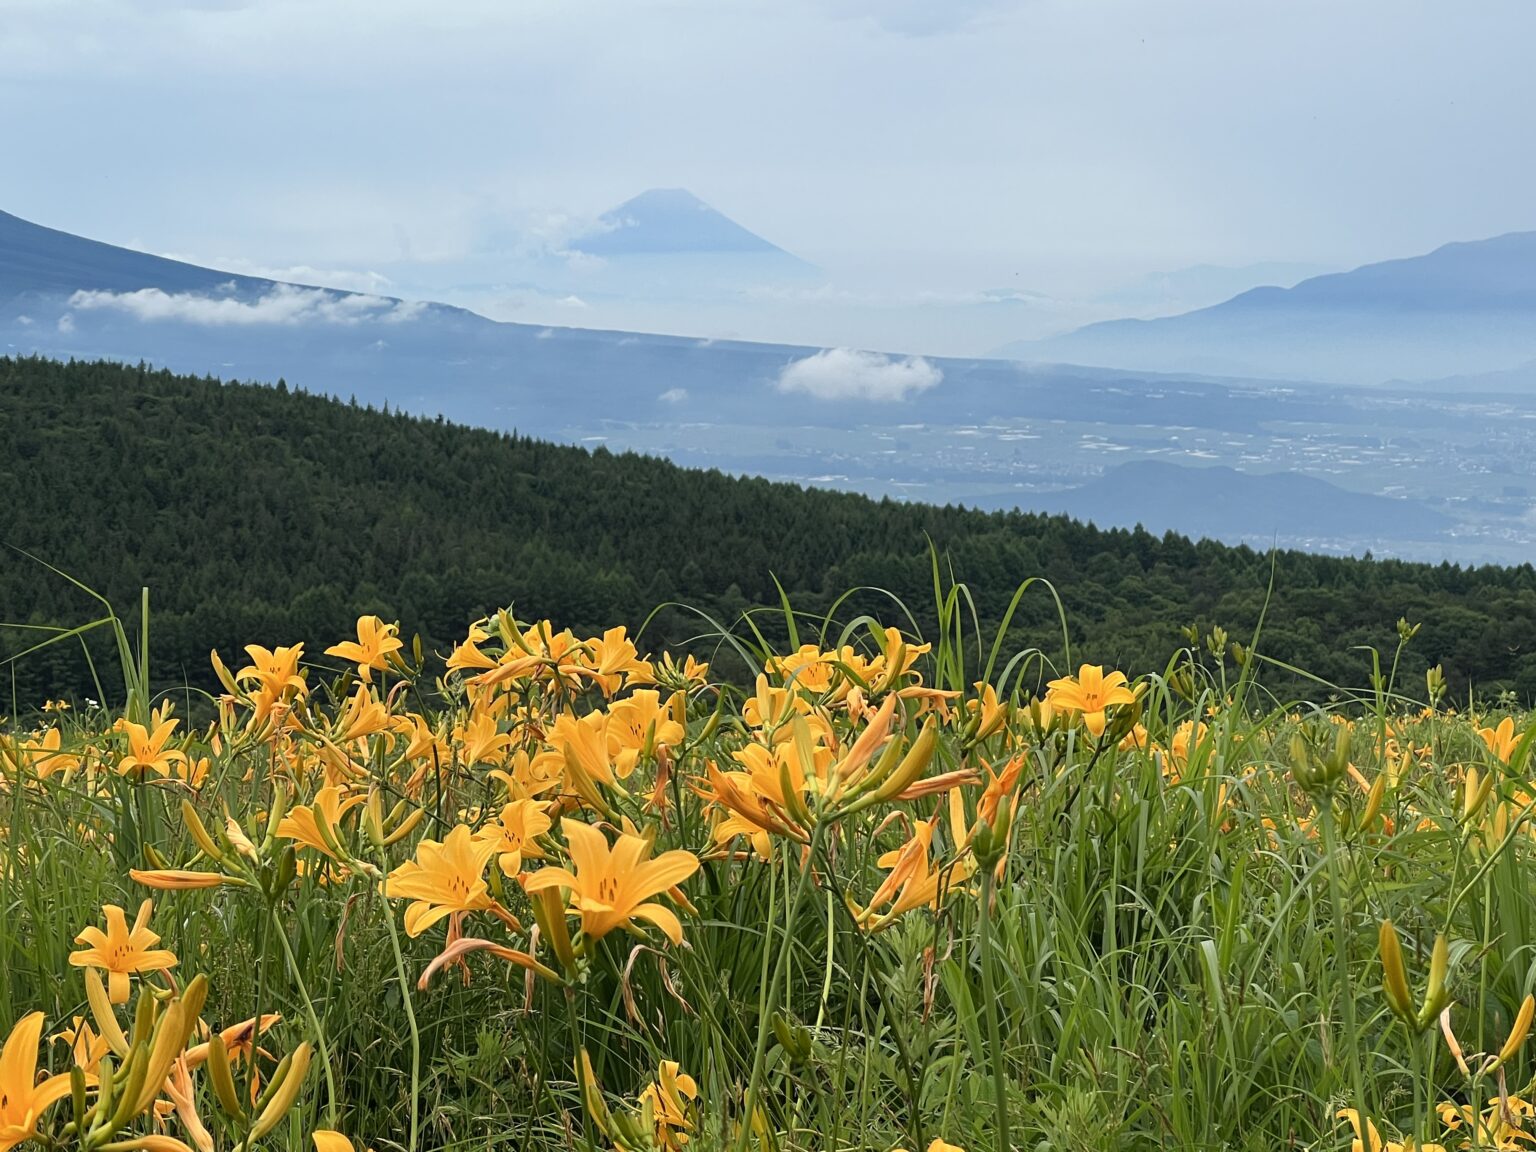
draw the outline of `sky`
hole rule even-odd
[[[1297,274],[1426,251],[1444,242],[1536,228],[1536,152],[1529,148],[1536,71],[1527,66],[1536,6],[1523,0],[1457,5],[1396,0],[739,0],[0,0],[0,209],[65,230],[234,270],[468,304],[503,319],[936,353],[972,353],[1108,315],[1208,303],[1187,283],[1138,305],[1134,292],[1146,277],[1195,265],[1294,264]],[[815,284],[769,285],[725,299],[609,283],[604,269],[560,266],[567,243],[600,213],[649,187],[686,187],[738,222],[822,269]]]

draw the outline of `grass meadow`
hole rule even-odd
[[[589,638],[506,611],[481,621],[436,661],[390,623],[369,616],[324,652],[266,637],[212,657],[222,692],[154,691],[152,634],[103,611],[121,658],[92,700],[14,700],[0,740],[0,1152],[22,1143],[92,1152],[246,1150],[839,1150],[1516,1148],[1533,1142],[1530,1027],[1536,976],[1530,725],[1511,700],[1448,700],[1438,676],[1403,684],[1394,670],[1415,629],[1401,625],[1396,648],[1360,653],[1360,686],[1317,683],[1313,700],[1276,699],[1266,691],[1263,637],[1194,629],[1162,668],[1106,669],[1071,647],[1068,624],[1027,651],[1008,651],[976,626],[965,587],[935,577],[939,629],[921,637],[898,601],[886,620],[805,618],[786,605],[728,628],[702,619],[694,656],[647,652],[621,627]]]

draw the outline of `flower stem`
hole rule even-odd
[[[745,1152],[757,1109],[763,1076],[768,1036],[772,1017],[778,1010],[779,995],[792,947],[794,922],[800,905],[804,899],[824,835],[825,823],[818,821],[815,825],[804,865],[786,909],[783,940],[777,956],[773,975],[769,983],[765,1002],[761,1004],[753,1064],[745,1102],[745,1112],[734,1147],[735,1152]]]
[[[587,1106],[587,1087],[585,1079],[586,1072],[582,1058],[583,1050],[574,989],[569,984],[565,989],[568,1023],[573,1051],[573,1059],[579,1095],[584,1118],[583,1129],[584,1142],[588,1152],[597,1152],[594,1130],[597,1126],[597,1119]]]
[[[1350,964],[1349,932],[1345,921],[1342,886],[1338,873],[1336,828],[1331,794],[1325,794],[1319,801],[1333,925],[1335,962],[1342,987],[1342,1013],[1349,1058],[1349,1070],[1356,1108],[1362,1119],[1368,1115],[1363,1073],[1360,1058],[1362,1049],[1357,1031],[1352,974]]]
[[[297,964],[293,951],[274,906],[269,906],[271,922],[281,943],[289,970],[298,988],[311,1024],[315,1031],[328,1092],[327,1125],[333,1129],[337,1129],[339,1100],[333,1073],[329,1046],[324,1027],[317,1014]]]
[[[983,867],[981,871],[981,912],[979,924],[981,969],[985,1018],[991,1056],[994,1103],[996,1111],[997,1147],[1001,1152],[1011,1152],[1005,1060],[997,1017],[992,958],[991,904],[993,893],[993,872],[991,867]]]
[[[410,1128],[408,1152],[416,1152],[419,1136],[420,1052],[420,1035],[412,1001],[412,992],[405,968],[397,927],[387,900],[384,906],[384,918],[388,926],[397,975],[411,1038],[411,1095],[409,1104]]]

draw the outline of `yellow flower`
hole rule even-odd
[[[461,824],[454,827],[442,843],[425,838],[418,844],[416,859],[403,863],[391,872],[386,880],[385,893],[388,898],[413,900],[405,912],[404,922],[408,936],[414,937],[444,918],[457,913],[490,910],[494,904],[484,877],[486,865],[496,850],[495,842],[475,838],[468,826]]]
[[[1136,698],[1123,673],[1116,671],[1105,674],[1102,667],[1082,664],[1076,677],[1066,677],[1051,681],[1048,686],[1047,702],[1054,708],[1080,714],[1085,726],[1094,737],[1101,736],[1107,724],[1106,709],[1118,705],[1133,704]]]
[[[325,1129],[317,1129],[312,1134],[312,1138],[315,1148],[315,1152],[355,1152],[354,1145],[348,1137],[337,1131]]]
[[[600,640],[596,639],[585,642],[586,658],[580,671],[591,678],[606,697],[611,697],[620,686],[621,678],[628,674],[644,673],[646,666],[638,658],[636,646],[627,637],[624,625],[606,630]]]
[[[72,1063],[89,1076],[96,1075],[102,1058],[111,1052],[110,1043],[103,1037],[97,1036],[87,1021],[82,1017],[74,1015],[71,1027],[60,1029],[54,1038],[65,1042],[69,1047]]]
[[[574,872],[550,866],[523,880],[525,890],[531,895],[557,886],[571,892],[570,911],[581,914],[582,932],[592,941],[617,928],[627,927],[632,919],[644,919],[656,925],[674,944],[682,942],[682,925],[673,911],[648,899],[680,884],[696,871],[700,862],[689,852],[674,849],[650,860],[651,842],[638,834],[620,833],[611,849],[600,830],[567,817],[561,822]]]
[[[311,806],[294,806],[279,822],[276,831],[277,835],[314,849],[333,859],[340,859],[336,850],[341,844],[340,823],[349,811],[365,802],[365,797],[359,794],[345,795],[340,787],[330,786],[318,790]]]
[[[508,877],[514,876],[521,870],[523,858],[542,859],[546,855],[535,839],[548,831],[552,824],[544,803],[531,799],[520,799],[502,807],[499,822],[490,824],[480,830],[478,836],[494,845],[501,871]]]
[[[1508,764],[1511,756],[1519,740],[1514,728],[1514,720],[1510,717],[1505,717],[1496,728],[1480,728],[1478,733],[1494,756],[1503,763]]]
[[[400,650],[403,645],[397,634],[398,624],[385,624],[379,616],[360,616],[356,624],[357,640],[341,642],[326,649],[326,653],[355,663],[363,681],[370,682],[373,670],[383,671],[387,669],[390,655]]]
[[[651,1106],[655,1131],[655,1147],[662,1152],[680,1152],[689,1142],[693,1123],[690,1112],[698,1095],[697,1084],[691,1076],[680,1072],[680,1065],[675,1061],[665,1060],[660,1062],[658,1079],[642,1091],[639,1098],[642,1108],[647,1104]]]
[[[748,725],[756,729],[767,731],[777,730],[797,711],[809,711],[810,704],[784,688],[771,685],[765,675],[759,674],[756,679],[754,694],[746,700],[743,706],[743,718]]]
[[[660,693],[652,690],[641,690],[613,704],[609,711],[606,732],[616,774],[623,780],[631,775],[642,752],[649,751],[654,754],[657,749],[674,747],[683,741],[685,734],[683,726],[676,721],[661,700]]]
[[[493,760],[499,762],[505,759],[507,750],[513,741],[510,735],[499,732],[496,718],[487,712],[477,712],[466,725],[456,731],[455,736],[463,746],[463,763],[465,767],[472,767],[479,763]]]
[[[130,753],[116,767],[120,775],[136,773],[141,777],[148,771],[153,771],[162,776],[172,775],[172,765],[186,761],[186,754],[178,750],[165,748],[165,744],[179,721],[174,718],[161,720],[151,732],[143,725],[123,720],[122,727],[129,737]]]
[[[489,633],[479,626],[472,626],[466,639],[456,647],[446,662],[446,666],[449,671],[462,671],[466,669],[495,669],[496,662],[479,649],[479,644],[489,639]]]
[[[1348,1119],[1354,1134],[1351,1144],[1351,1152],[1445,1152],[1443,1145],[1436,1143],[1417,1144],[1414,1140],[1400,1141],[1383,1140],[1377,1127],[1369,1117],[1365,1118],[1363,1132],[1360,1115],[1356,1109],[1341,1109],[1336,1113],[1336,1117]]]
[[[610,756],[607,734],[607,715],[601,712],[593,712],[579,718],[564,713],[557,717],[550,735],[550,745],[563,754],[572,786],[595,807],[601,800],[597,785],[617,787],[615,767]]]
[[[296,645],[269,650],[258,645],[247,645],[245,649],[252,663],[235,673],[236,681],[256,680],[262,691],[279,700],[290,692],[299,697],[307,694],[307,684],[297,668],[303,653],[303,643]]]
[[[866,931],[877,932],[889,926],[905,912],[921,907],[937,908],[942,896],[969,876],[974,867],[974,858],[967,855],[962,862],[935,870],[930,865],[929,858],[938,821],[938,816],[917,824],[910,839],[900,847],[884,854],[877,861],[877,866],[889,870],[889,874],[873,895],[865,909],[855,911],[857,921]],[[875,907],[892,901],[890,908],[882,914],[876,914]]]
[[[546,747],[530,757],[522,748],[512,753],[505,769],[493,769],[488,776],[500,780],[506,787],[510,798],[517,799],[535,797],[560,785],[565,765],[565,759],[562,753]]]
[[[79,755],[62,752],[62,733],[57,727],[50,727],[43,732],[40,738],[22,741],[16,749],[15,760],[0,748],[0,765],[12,769],[19,767],[28,768],[41,780],[57,772],[64,772],[66,780],[82,759]]]
[[[356,691],[350,699],[345,714],[339,718],[337,739],[344,744],[380,732],[386,732],[391,728],[393,719],[387,706],[375,698],[367,684],[359,683]],[[386,741],[393,744],[393,736]]]
[[[54,1075],[36,1083],[38,1048],[43,1026],[43,1013],[33,1011],[15,1024],[0,1053],[0,1152],[4,1152],[34,1137],[43,1112],[54,1103],[70,1094],[70,1076]]]
[[[103,911],[108,926],[105,932],[93,925],[86,928],[76,937],[76,943],[88,945],[85,949],[71,953],[68,959],[72,966],[100,968],[107,972],[110,1001],[115,1004],[126,1003],[129,998],[130,975],[164,970],[177,965],[177,958],[170,950],[155,949],[161,938],[147,927],[153,908],[153,901],[147,898],[141,905],[132,929],[128,928],[123,909],[116,905],[105,905]]]

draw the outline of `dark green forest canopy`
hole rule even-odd
[[[208,650],[304,641],[312,655],[346,635],[361,612],[396,619],[440,653],[476,618],[503,605],[589,633],[620,622],[636,629],[658,604],[678,599],[729,623],[750,605],[777,604],[776,576],[797,609],[820,613],[850,587],[872,585],[902,598],[927,629],[935,617],[929,539],[974,597],[988,638],[1021,580],[1043,575],[1059,590],[1069,616],[1076,656],[1138,673],[1162,669],[1188,623],[1218,624],[1246,642],[1265,602],[1273,559],[1248,548],[1087,526],[1061,518],[910,504],[681,468],[656,458],[583,449],[369,409],[278,387],[219,382],[118,364],[0,358],[0,542],[30,552],[104,594],[124,613],[151,587],[153,664],[159,683],[212,686]],[[1420,685],[1423,668],[1442,661],[1455,694],[1506,687],[1536,696],[1536,573],[1530,568],[1468,568],[1284,554],[1273,558],[1274,589],[1260,650],[1334,683],[1360,687],[1369,678],[1371,645],[1390,657],[1399,616],[1424,625],[1404,659],[1402,684]],[[10,624],[79,625],[100,609],[68,582],[8,549],[0,559],[0,619]],[[16,701],[92,692],[78,643],[31,654],[12,666]],[[1037,586],[1022,600],[1006,649],[1038,647],[1060,660],[1059,626],[1051,597]],[[643,650],[677,644],[701,630],[700,617],[676,607],[659,613],[642,638]],[[863,609],[902,623],[892,602],[869,592],[839,610],[845,620]],[[1278,690],[1320,696],[1325,691],[1269,670],[1264,680]],[[0,655],[18,652],[39,634],[7,627],[0,635]]]

